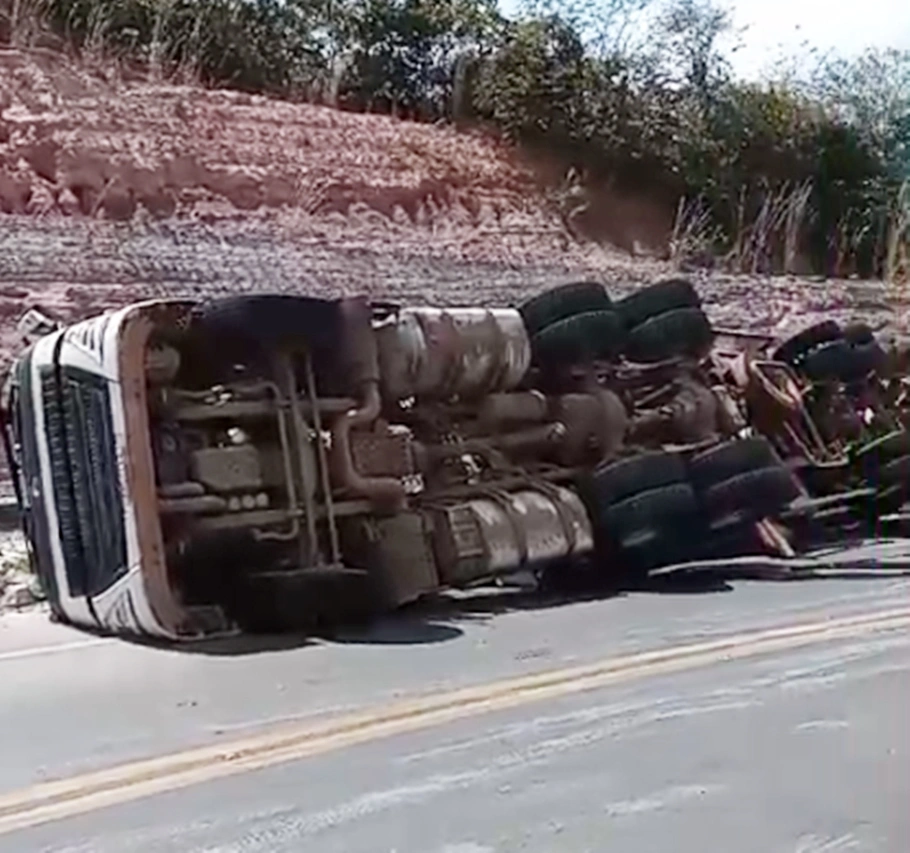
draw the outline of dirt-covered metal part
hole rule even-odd
[[[478,497],[455,504],[441,505],[432,512],[439,577],[445,584],[455,586],[472,583],[495,573],[504,572],[588,553],[593,547],[592,529],[585,509],[577,495],[569,489],[541,482],[520,491],[509,491],[492,487],[480,490]]]

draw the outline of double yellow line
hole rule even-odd
[[[910,627],[910,606],[847,617],[812,621],[779,628],[737,634],[718,639],[605,659],[596,663],[503,680],[367,710],[316,723],[301,723],[219,745],[202,747],[41,784],[0,796],[0,835],[173,790],[292,761],[397,734],[409,732],[476,715],[584,692],[621,682],[792,649],[811,644]]]

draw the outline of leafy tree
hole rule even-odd
[[[858,130],[880,158],[887,164],[890,172],[897,178],[910,178],[910,50],[886,49],[871,49],[854,59],[837,58],[824,60],[814,74],[809,91],[829,108],[831,112]]]
[[[710,0],[672,0],[658,13],[653,31],[658,61],[673,82],[688,86],[704,97],[708,96],[711,87],[726,84],[729,79],[729,63],[722,47],[722,39],[732,33],[733,29],[729,12]]]
[[[492,42],[501,24],[494,0],[361,0],[348,6],[341,30],[342,41],[348,45],[348,71],[341,88],[342,98],[361,106],[378,102],[435,117],[447,114],[452,100],[457,62],[461,56],[483,54]]]
[[[79,50],[103,50],[131,61],[152,62],[170,68],[192,68],[205,83],[226,85],[245,90],[295,94],[305,90],[324,64],[319,44],[309,36],[314,25],[314,8],[310,4],[275,0],[125,0],[45,0],[49,24]]]
[[[591,137],[595,128],[582,126],[587,116],[582,107],[592,79],[592,68],[577,32],[557,17],[522,21],[511,28],[502,47],[483,68],[477,83],[476,102],[479,113],[494,122],[512,139],[527,142],[546,141],[558,145],[565,145],[577,138]]]
[[[527,21],[557,19],[576,33],[584,45],[587,53],[598,58],[614,58],[618,55],[627,56],[640,47],[633,35],[635,22],[639,22],[641,13],[655,5],[655,0],[522,0],[519,4],[519,19]]]

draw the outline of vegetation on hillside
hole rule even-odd
[[[21,45],[51,38],[83,55],[112,57],[162,75],[189,74],[203,83],[419,118],[481,122],[571,168],[591,188],[607,185],[653,199],[676,216],[671,245],[677,256],[711,253],[733,268],[768,271],[810,269],[828,274],[906,275],[910,194],[910,53],[878,50],[854,60],[823,61],[809,79],[746,84],[732,76],[722,43],[733,34],[727,14],[708,0],[526,0],[515,18],[504,18],[494,0],[0,0],[0,38]],[[630,39],[629,16],[649,7],[647,37]]]

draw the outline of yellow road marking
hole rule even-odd
[[[737,634],[713,640],[605,659],[596,663],[506,679],[484,685],[454,690],[317,722],[294,724],[266,733],[221,744],[197,748],[46,783],[0,795],[0,835],[146,797],[335,750],[476,715],[601,688],[614,683],[787,650],[806,645],[870,633],[910,627],[910,607]]]

